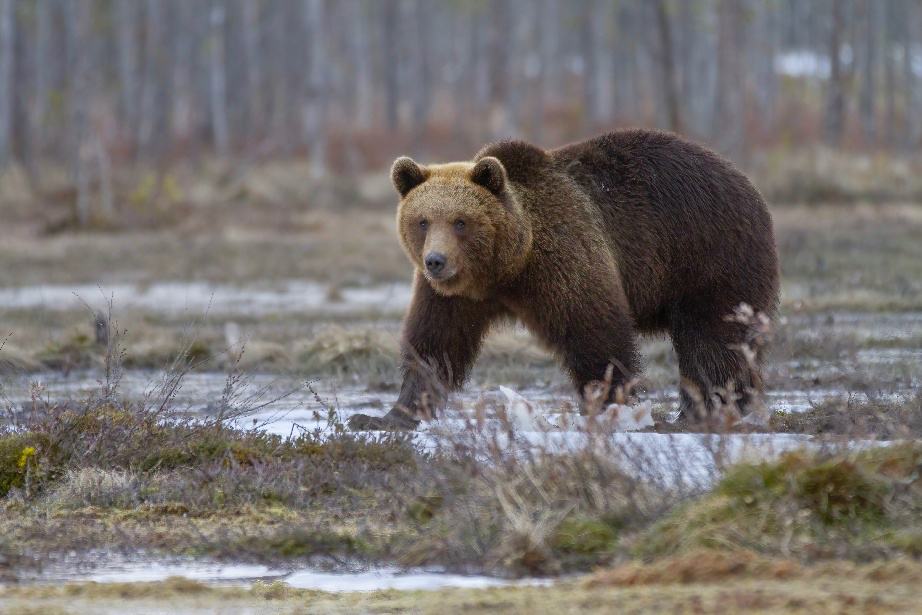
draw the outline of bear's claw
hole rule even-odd
[[[357,414],[350,417],[347,422],[350,429],[354,431],[414,431],[418,425],[419,421],[401,412],[392,411],[383,417],[376,417],[363,414]]]

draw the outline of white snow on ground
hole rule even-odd
[[[219,564],[199,562],[171,563],[146,561],[127,564],[101,567],[84,575],[76,574],[71,580],[89,581],[100,583],[155,582],[174,577],[181,577],[204,582],[227,583],[238,583],[261,579],[271,579],[283,576],[284,572],[271,569],[265,566],[250,564]]]
[[[376,568],[364,572],[352,573],[327,573],[310,570],[295,571],[283,580],[293,587],[331,592],[365,592],[389,589],[402,590],[435,590],[445,588],[484,588],[523,583],[485,576],[471,576],[452,574],[436,571],[402,571],[397,568]],[[526,585],[544,584],[542,580],[525,580]]]
[[[121,561],[115,559],[76,569],[63,565],[54,566],[26,581],[42,584],[70,582],[120,583],[159,582],[176,576],[205,583],[221,585],[248,586],[257,581],[281,581],[295,588],[334,592],[366,592],[390,589],[405,590],[435,590],[445,588],[481,588],[517,584],[543,584],[548,581],[537,579],[514,581],[489,576],[450,574],[440,570],[414,569],[405,570],[395,567],[380,567],[335,573],[309,568],[300,568],[292,570],[275,569],[256,564],[179,560],[145,560]]]

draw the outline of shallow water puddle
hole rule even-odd
[[[236,585],[248,584],[258,580],[272,581],[283,578],[289,573],[283,570],[275,570],[262,565],[237,563],[227,564],[198,561],[179,562],[161,561],[135,561],[131,562],[116,562],[79,567],[72,569],[56,566],[26,581],[38,583],[79,582],[113,583],[158,582],[175,576],[208,583]]]
[[[742,434],[663,433],[622,431],[600,442],[582,426],[587,419],[561,410],[573,406],[572,396],[539,389],[523,389],[517,393],[533,408],[534,427],[519,421],[510,434],[497,415],[506,398],[499,390],[478,391],[473,387],[455,397],[450,407],[438,420],[424,424],[413,436],[417,444],[430,451],[464,442],[470,438],[478,404],[483,408],[481,445],[488,438],[512,451],[539,450],[564,453],[591,445],[602,445],[629,465],[624,470],[646,477],[654,473],[665,487],[698,489],[713,483],[723,465],[747,459],[767,459],[792,449],[811,445],[811,436],[785,433]],[[285,437],[328,429],[328,408],[335,408],[338,420],[344,422],[355,413],[384,414],[395,396],[395,391],[370,392],[357,388],[338,388],[326,383],[313,383],[320,399],[301,381],[265,375],[246,377],[223,410],[229,421],[240,428],[262,430]],[[14,420],[24,419],[32,407],[30,383],[37,379],[42,382],[42,400],[80,400],[99,391],[98,374],[87,373],[65,377],[53,372],[43,379],[32,374],[4,385],[5,402],[15,411]],[[228,377],[219,373],[194,373],[186,377],[171,406],[183,416],[205,419],[216,418],[222,411],[220,400]],[[813,390],[771,391],[766,398],[771,411],[798,412],[827,399],[847,397],[845,390],[830,388]],[[157,399],[150,394],[164,377],[160,372],[126,371],[120,383],[120,393],[131,399]],[[659,392],[641,403],[675,407],[675,394]],[[888,394],[895,401],[907,392]],[[477,450],[478,442],[471,441],[471,450]]]
[[[285,582],[295,588],[334,592],[361,592],[385,590],[435,590],[445,588],[485,588],[524,583],[486,576],[469,576],[439,572],[419,571],[401,571],[396,568],[381,568],[357,573],[327,573],[308,570],[296,571],[284,578]],[[542,580],[526,580],[525,584],[543,584]]]
[[[513,581],[489,576],[452,574],[439,570],[414,569],[406,570],[395,567],[378,567],[353,571],[333,572],[309,568],[275,569],[263,565],[240,563],[221,563],[205,561],[112,561],[74,569],[59,564],[33,577],[23,578],[24,582],[41,584],[89,582],[102,583],[122,583],[159,582],[178,577],[215,585],[232,586],[249,586],[256,581],[271,582],[282,582],[294,588],[333,592],[367,592],[385,590],[435,590],[445,588],[482,588],[518,584],[542,584],[550,581],[535,579]]]
[[[858,312],[836,311],[811,314],[795,314],[784,317],[788,325],[804,337],[852,337],[859,340],[878,339],[876,340],[913,338],[922,335],[922,312]]]
[[[163,313],[226,314],[311,313],[318,312],[340,314],[373,312],[383,314],[397,314],[402,312],[410,301],[411,290],[408,284],[399,283],[337,289],[333,294],[328,284],[298,280],[287,280],[269,286],[259,285],[241,286],[200,282],[159,282],[144,286],[127,283],[100,286],[94,285],[44,285],[0,288],[0,308],[65,310],[89,307],[103,311],[111,298],[119,309],[131,308]]]
[[[82,309],[88,306],[96,310],[104,310],[111,298],[117,308],[133,308],[159,313],[174,314],[188,312],[192,314],[255,315],[276,313],[339,314],[369,313],[400,317],[413,296],[411,285],[400,282],[353,287],[335,288],[328,283],[291,278],[267,284],[253,283],[240,285],[194,281],[163,281],[144,285],[126,282],[102,285],[86,284],[46,284],[17,287],[0,287],[0,309],[40,309],[57,310]],[[848,336],[860,339],[895,340],[922,337],[922,312],[836,312],[832,313],[802,314],[795,313],[785,316],[786,323],[804,336]]]
[[[213,418],[223,411],[239,428],[255,428],[286,436],[327,426],[328,408],[335,408],[341,421],[356,413],[384,414],[396,395],[396,391],[368,391],[362,387],[351,386],[341,387],[323,381],[311,383],[320,399],[301,380],[270,375],[248,375],[238,385],[225,408],[221,402],[228,375],[218,372],[204,372],[185,375],[172,405],[174,409],[186,416]],[[80,401],[100,391],[100,374],[93,372],[74,372],[66,377],[57,371],[6,378],[0,385],[0,403],[10,407],[19,418],[33,408],[32,397],[37,382],[41,400],[48,402],[71,400]],[[499,389],[479,390],[473,386],[454,396],[450,409],[438,423],[448,427],[465,424],[465,416],[473,416],[472,408],[481,402],[487,409],[487,420],[494,418],[493,410],[507,400]],[[766,393],[767,404],[772,411],[801,412],[830,399],[849,397],[849,391],[836,388],[818,388],[806,390],[776,390]],[[536,414],[546,418],[551,425],[558,426],[567,420],[579,422],[579,417],[563,418],[562,409],[573,407],[574,399],[569,393],[535,388],[526,388],[516,391],[533,406]],[[129,399],[154,401],[166,375],[162,372],[129,369],[123,374],[119,384],[119,393]],[[642,400],[660,406],[675,407],[677,400],[675,391],[667,390],[645,395]],[[913,391],[908,390],[878,394],[880,400],[897,402]]]

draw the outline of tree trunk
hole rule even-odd
[[[893,146],[896,141],[896,72],[894,54],[896,38],[894,30],[894,16],[893,12],[896,5],[893,1],[884,3],[881,9],[884,25],[884,35],[882,43],[882,50],[884,74],[884,106],[885,110],[884,125],[884,136],[887,146]]]
[[[226,85],[226,72],[224,42],[224,30],[226,14],[224,4],[219,0],[213,0],[209,15],[209,34],[208,38],[209,56],[209,88],[213,145],[216,154],[223,159],[229,155],[230,140],[227,110]]]
[[[742,67],[743,40],[745,40],[744,27],[744,15],[742,0],[719,0],[717,7],[718,14],[717,76],[715,113],[712,121],[712,133],[716,137],[719,148],[731,155],[738,156],[743,154],[745,136],[744,131],[744,83]]]
[[[15,89],[13,85],[14,51],[14,4],[15,0],[0,0],[0,168],[9,163],[12,157],[13,113]]]
[[[580,53],[582,60],[582,108],[584,129],[591,130],[598,121],[599,85],[597,80],[596,31],[596,24],[597,18],[595,14],[599,7],[596,0],[588,0],[581,5],[580,28]]]
[[[193,138],[193,118],[195,105],[194,100],[193,72],[194,65],[190,60],[194,55],[194,34],[189,30],[193,27],[194,19],[188,3],[180,1],[174,5],[177,13],[172,33],[173,40],[174,60],[171,71],[172,109],[170,115],[171,136],[181,143]]]
[[[239,5],[242,16],[241,20],[242,36],[246,66],[246,106],[247,124],[250,131],[257,132],[262,129],[263,106],[262,93],[263,80],[262,71],[261,38],[260,4],[251,0],[239,0]]]
[[[397,0],[383,0],[382,5],[382,36],[384,75],[385,105],[385,114],[386,128],[390,131],[395,131],[399,124],[399,87],[397,51],[398,45],[398,14],[399,6]]]
[[[87,226],[92,218],[92,203],[90,191],[89,144],[90,122],[89,114],[90,96],[93,91],[91,59],[91,4],[84,2],[74,2],[67,5],[67,18],[73,31],[72,40],[73,44],[72,67],[70,73],[69,103],[70,109],[70,125],[72,132],[72,142],[71,165],[76,188],[75,217],[79,226]]]
[[[544,138],[544,127],[548,93],[548,67],[553,53],[551,31],[554,24],[550,18],[556,0],[542,0],[533,4],[531,13],[533,38],[533,44],[537,49],[537,60],[534,78],[533,98],[531,107],[532,115],[530,123],[533,136],[536,141],[540,143]]]
[[[324,36],[325,5],[323,0],[304,0],[304,13],[305,27],[310,45],[309,54],[307,91],[303,108],[304,132],[311,154],[311,173],[319,177],[327,172],[327,132],[326,121],[328,80],[327,75],[327,57]]]
[[[372,112],[374,101],[369,40],[369,30],[367,23],[369,17],[366,11],[367,5],[359,0],[355,0],[347,5],[353,9],[350,19],[353,30],[349,40],[349,46],[355,73],[355,122],[357,127],[366,131],[370,126],[372,121]]]
[[[877,19],[876,2],[872,0],[864,0],[863,9],[864,9],[863,76],[859,103],[864,136],[867,143],[872,145],[876,140],[876,74],[877,52]]]
[[[51,73],[50,66],[52,54],[50,49],[52,20],[50,0],[38,0],[37,7],[35,45],[35,88],[30,120],[33,145],[33,150],[39,159],[43,155],[46,142],[46,132],[45,125],[48,113],[49,97],[51,86]]]
[[[657,36],[659,45],[657,54],[662,82],[662,91],[661,95],[665,104],[666,115],[669,129],[676,132],[682,132],[683,124],[679,96],[679,88],[674,50],[673,35],[670,13],[672,7],[667,4],[667,0],[656,0],[654,6],[656,17]]]
[[[162,18],[161,11],[162,6],[159,0],[149,0],[145,3],[144,30],[144,63],[138,105],[139,110],[136,122],[138,147],[141,156],[146,157],[150,154],[155,141],[160,141],[164,135],[157,135],[158,117],[161,113],[159,96],[160,82],[160,66]]]
[[[139,3],[135,0],[118,0],[116,7],[116,20],[118,63],[120,116],[122,126],[133,130],[137,128],[138,98],[138,35],[137,26],[139,18]]]
[[[106,221],[113,221],[115,218],[115,208],[113,195],[111,165],[111,160],[103,142],[99,135],[95,135],[92,140],[92,154],[95,160],[97,167],[97,173],[99,189],[99,204],[101,214]]]
[[[499,134],[502,138],[518,138],[520,134],[520,109],[521,77],[520,62],[515,61],[523,55],[523,21],[514,17],[524,11],[519,4],[520,0],[505,0],[503,16],[503,22],[508,33],[508,39],[505,43],[505,81],[502,102],[502,110]]]
[[[540,47],[540,52],[543,66],[542,71],[541,95],[542,107],[553,106],[561,95],[560,86],[560,50],[561,0],[544,0]]]
[[[920,80],[913,67],[913,49],[922,42],[922,7],[917,3],[906,5],[907,14],[906,19],[907,27],[903,44],[903,67],[905,86],[905,108],[906,126],[904,132],[904,145],[911,149],[921,146],[922,137],[922,87],[920,87]]]
[[[845,86],[841,58],[842,41],[844,30],[844,0],[832,0],[831,26],[829,32],[829,46],[828,51],[830,67],[830,75],[827,92],[825,129],[827,142],[834,146],[839,146],[844,128],[845,112]]]
[[[432,54],[431,41],[431,32],[433,24],[431,13],[432,5],[429,0],[416,0],[413,8],[416,30],[415,70],[411,85],[413,89],[413,107],[412,122],[415,128],[415,143],[419,143],[424,135],[430,118],[432,81],[431,58]]]
[[[507,137],[517,133],[515,101],[515,93],[509,91],[511,75],[511,60],[516,44],[516,24],[511,15],[511,0],[496,0],[487,6],[487,42],[488,110],[491,138]]]

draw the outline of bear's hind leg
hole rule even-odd
[[[762,381],[757,357],[751,365],[740,347],[746,341],[746,328],[741,324],[711,318],[697,318],[693,312],[681,312],[677,310],[672,319],[671,332],[673,344],[678,356],[680,376],[680,414],[687,420],[704,420],[713,416],[716,410],[722,407],[738,409],[742,414],[747,411],[762,388]]]

